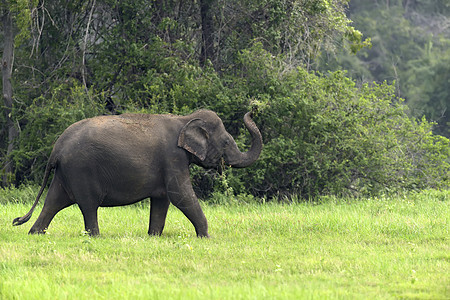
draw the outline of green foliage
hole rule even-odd
[[[131,60],[123,60],[122,70],[125,74],[129,72],[135,74],[131,76],[118,76],[113,87],[114,92],[105,89],[105,93],[113,100],[118,112],[125,110],[131,111],[142,110],[151,113],[188,113],[198,108],[211,107],[215,105],[226,105],[226,103],[215,103],[225,99],[218,99],[223,94],[220,80],[217,73],[211,68],[201,68],[196,61],[185,61],[174,53],[164,53],[165,43],[159,39],[155,39],[152,45],[138,52],[131,52],[129,56]],[[111,82],[112,78],[99,78],[111,74],[113,64],[108,63],[99,68],[98,77],[98,82]],[[138,72],[132,71],[136,66],[136,59],[140,64]],[[185,47],[181,42],[179,47]]]
[[[419,116],[424,115],[437,122],[434,128],[434,132],[450,138],[450,114],[448,113],[450,96],[450,38],[446,40],[442,40],[435,48],[432,41],[424,48],[420,58],[409,60],[408,65],[409,69],[406,75],[404,85],[406,89],[406,94],[408,98],[408,104],[413,110],[414,115]]]
[[[7,11],[12,14],[17,30],[15,34],[15,47],[20,46],[24,42],[30,38],[31,25],[34,12],[38,3],[38,0],[12,0],[7,1],[3,1],[0,4],[0,14]]]
[[[416,120],[407,116],[408,109],[397,96],[399,85],[404,92],[406,86],[423,103],[426,94],[431,104],[421,108],[431,116],[430,105],[438,103],[441,110],[445,108],[447,69],[440,59],[449,53],[440,46],[445,45],[445,35],[441,43],[410,26],[411,22],[398,14],[398,8],[379,12],[384,22],[375,22],[364,15],[353,25],[345,13],[348,0],[293,1],[289,0],[241,1],[216,1],[209,11],[212,21],[212,56],[203,61],[204,39],[201,9],[204,1],[180,1],[110,0],[106,1],[58,1],[46,2],[24,13],[31,17],[31,38],[24,41],[16,50],[14,74],[14,103],[13,118],[20,130],[20,137],[11,145],[5,130],[0,131],[0,146],[3,160],[8,146],[14,146],[15,184],[28,181],[40,182],[46,161],[54,142],[66,127],[80,119],[106,113],[138,112],[186,114],[200,108],[215,110],[244,152],[250,139],[242,121],[243,114],[251,109],[255,110],[255,121],[261,130],[265,145],[260,160],[251,168],[240,170],[225,170],[223,175],[193,167],[192,178],[196,192],[202,198],[234,195],[240,199],[252,199],[256,195],[268,200],[277,195],[310,198],[324,194],[346,194],[358,196],[394,190],[433,187],[448,187],[449,152],[448,140],[431,134],[433,124],[423,119]],[[343,42],[347,50],[382,64],[377,48],[382,40],[383,51],[394,46],[397,60],[402,55],[427,54],[427,58],[409,62],[410,69],[400,70],[398,74],[420,70],[415,77],[389,84],[357,84],[343,72],[315,73],[310,71],[321,52],[328,54]],[[388,39],[377,35],[363,41],[362,27],[354,26],[365,22],[380,31],[393,33]],[[347,57],[351,76],[358,72],[370,75],[376,70],[368,69],[363,61],[352,61]],[[392,28],[387,21],[394,16],[400,25]],[[407,100],[413,104],[414,96],[410,93]],[[5,125],[6,119],[3,113],[0,122]],[[428,49],[421,46],[426,41]]]
[[[74,82],[71,84],[61,85],[54,88],[50,98],[46,98],[42,97],[36,98],[30,106],[22,108],[22,111],[16,111],[17,114],[26,121],[26,123],[17,142],[17,147],[12,154],[16,167],[17,172],[23,177],[21,179],[33,180],[39,182],[43,176],[43,172],[54,143],[62,132],[70,125],[80,120],[98,115],[104,112],[102,101],[94,98],[99,97],[92,95],[92,91],[86,92],[84,88]]]
[[[19,187],[14,187],[16,186],[12,185],[4,188],[0,188],[0,205],[5,205],[9,203],[12,204],[25,204],[29,205],[35,200],[37,192],[40,187],[37,185],[23,185]]]
[[[281,61],[274,59],[257,44],[253,49],[244,51],[241,57],[242,87],[247,89],[248,95],[266,103],[267,108],[261,112],[259,118],[265,144],[261,157],[255,165],[243,171],[239,171],[240,177],[254,193],[262,195],[281,194],[281,195],[298,194],[307,198],[322,194],[349,194],[357,196],[384,192],[394,189],[409,189],[429,187],[448,187],[450,162],[449,141],[445,137],[436,136],[431,133],[432,125],[424,119],[420,121],[408,117],[407,109],[395,95],[393,86],[386,84],[366,84],[359,88],[342,72],[334,72],[326,76],[307,72],[303,69],[285,70]]]
[[[370,82],[375,81],[380,83],[386,81],[396,86],[396,94],[405,99],[411,110],[411,115],[420,118],[424,115],[430,120],[436,122],[433,129],[435,133],[450,137],[450,123],[449,106],[450,92],[449,88],[450,60],[450,32],[448,24],[450,20],[450,6],[447,1],[381,1],[362,0],[350,2],[349,16],[353,21],[353,26],[371,39],[372,47],[366,47],[354,55],[344,51],[337,51],[335,56],[330,56],[328,52],[323,55],[320,70],[334,70],[341,69],[348,70],[348,75],[360,82]]]
[[[229,18],[223,21],[224,26],[231,24],[234,33],[220,44],[227,50],[231,47],[242,49],[248,48],[255,41],[261,42],[266,50],[275,55],[284,55],[287,61],[292,64],[300,63],[310,67],[316,57],[322,50],[329,51],[335,48],[334,40],[343,37],[355,44],[362,45],[362,36],[356,34],[354,28],[350,26],[351,20],[346,17],[345,10],[349,0],[305,1],[279,0],[266,0],[262,1],[231,1],[239,18]]]

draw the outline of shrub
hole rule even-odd
[[[309,72],[300,67],[294,68],[286,64],[282,57],[277,57],[264,50],[257,42],[252,48],[242,51],[236,58],[236,68],[219,73],[209,67],[199,67],[197,63],[181,60],[175,56],[153,61],[147,77],[140,77],[136,83],[142,89],[134,101],[125,96],[118,102],[117,112],[132,111],[185,114],[200,108],[208,108],[216,111],[243,151],[250,138],[242,120],[243,114],[254,106],[259,109],[254,118],[263,136],[264,146],[260,159],[248,169],[228,169],[221,176],[198,167],[191,168],[195,191],[204,199],[214,195],[217,202],[223,202],[217,195],[235,195],[240,199],[252,199],[256,195],[268,200],[275,196],[310,198],[323,194],[363,196],[393,191],[429,188],[449,188],[450,148],[448,139],[432,134],[432,124],[424,119],[420,120],[408,117],[407,108],[394,94],[394,87],[386,83],[358,86],[341,71],[327,74]],[[40,183],[48,156],[57,137],[71,124],[81,119],[105,113],[102,92],[87,92],[80,84],[69,82],[52,88],[51,97],[37,97],[30,106],[23,109],[22,130],[14,155],[19,182],[30,180]],[[128,96],[128,85],[118,85],[117,90]]]
[[[418,120],[408,117],[407,108],[394,94],[394,87],[386,83],[357,86],[340,71],[325,75],[308,72],[302,68],[290,69],[258,46],[241,54],[241,72],[236,75],[242,78],[242,89],[246,89],[248,97],[257,99],[266,105],[258,118],[265,145],[261,157],[253,167],[232,174],[245,182],[245,188],[255,194],[267,196],[279,194],[284,195],[298,194],[302,197],[312,197],[323,194],[370,195],[393,190],[433,187],[442,189],[449,186],[449,139],[431,134],[432,125],[424,119]],[[239,187],[231,186],[238,193],[243,191]]]
[[[17,146],[12,154],[15,164],[15,168],[18,182],[33,181],[40,184],[44,174],[45,167],[54,143],[62,132],[69,126],[77,121],[104,113],[104,104],[98,97],[93,95],[91,91],[87,93],[84,88],[74,81],[54,87],[50,97],[39,97],[33,100],[32,104],[28,107],[24,107],[20,113],[22,126],[21,127],[22,131],[17,142]]]
[[[23,185],[19,187],[16,187],[12,185],[4,188],[0,188],[0,204],[13,203],[24,203],[28,204],[32,203],[35,199],[39,188],[37,185]],[[45,193],[42,197],[45,198]]]

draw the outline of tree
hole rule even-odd
[[[397,95],[405,99],[411,110],[412,116],[419,117],[424,115],[430,120],[437,122],[433,132],[450,137],[449,114],[449,106],[450,94],[446,75],[449,70],[448,66],[450,38],[450,5],[445,1],[434,0],[430,1],[413,0],[393,1],[377,1],[362,0],[349,2],[349,17],[354,21],[353,26],[372,39],[372,47],[364,49],[355,55],[351,55],[346,51],[337,52],[335,56],[324,57],[323,63],[320,70],[341,69],[349,70],[348,75],[363,83],[375,81],[380,83],[386,80],[391,83],[395,82]]]
[[[213,32],[214,34],[213,16],[211,12],[211,9],[216,0],[200,0],[200,9],[202,28],[202,44],[201,55],[200,60],[202,64],[205,64],[206,60],[212,60],[214,55],[214,41]]]
[[[15,54],[14,53],[15,43],[19,44],[29,36],[29,28],[31,21],[31,13],[36,4],[35,1],[26,1],[22,0],[11,2],[6,0],[2,0],[0,8],[1,21],[3,32],[3,51],[1,63],[2,73],[2,96],[4,105],[3,112],[5,120],[5,129],[0,133],[0,137],[6,134],[6,153],[3,154],[3,161],[1,169],[2,178],[1,180],[3,185],[11,184],[14,173],[14,165],[12,161],[11,155],[14,149],[14,144],[18,134],[18,130],[16,126],[16,122],[13,117],[14,102],[12,80],[13,67]]]
[[[13,165],[10,159],[10,155],[14,147],[14,141],[17,136],[18,132],[12,119],[13,97],[13,93],[11,81],[14,52],[14,47],[13,24],[10,10],[6,6],[5,0],[3,2],[2,17],[2,22],[4,35],[3,50],[3,54],[1,63],[2,69],[2,93],[4,104],[4,112],[6,120],[7,142],[7,151],[5,157],[6,159],[4,163],[2,172],[4,177],[2,179],[3,185],[7,185],[11,181],[9,177],[13,174]]]
[[[440,143],[428,135],[428,123],[405,119],[404,108],[391,93],[390,85],[374,86],[356,85],[341,72],[324,75],[314,73],[320,52],[330,53],[344,43],[350,52],[355,52],[369,43],[362,41],[362,34],[352,26],[345,12],[348,0],[209,0],[193,1],[171,0],[55,0],[42,2],[27,11],[29,23],[19,21],[20,10],[13,10],[16,38],[22,35],[20,47],[15,47],[14,71],[11,82],[14,92],[12,112],[1,114],[2,128],[7,128],[7,115],[11,117],[20,130],[9,156],[16,182],[40,181],[53,143],[65,128],[78,120],[101,114],[118,114],[130,112],[186,114],[200,108],[208,108],[218,112],[228,131],[236,137],[240,146],[244,146],[245,134],[242,130],[242,114],[256,106],[262,110],[255,122],[261,126],[266,146],[259,164],[249,171],[257,175],[227,171],[228,177],[222,181],[236,192],[250,191],[254,194],[268,196],[281,192],[286,193],[299,192],[306,196],[352,189],[363,191],[380,191],[385,187],[439,186],[445,164],[439,165],[429,154],[446,161],[445,153],[440,156]],[[215,188],[210,179],[213,175],[196,170],[193,182],[207,191]],[[2,131],[0,141],[2,162],[6,158],[8,142],[7,131]],[[409,40],[400,25],[395,31],[397,39]],[[412,145],[415,140],[417,146],[410,151],[397,145]],[[378,61],[377,52],[368,52],[371,60]],[[410,53],[421,52],[410,41]],[[28,28],[29,37],[20,34],[20,28]],[[445,70],[436,68],[436,76],[445,76]],[[397,154],[411,151],[410,155],[403,159]],[[405,175],[409,178],[406,183],[398,179]],[[437,67],[438,58],[429,57]],[[389,6],[392,12],[395,6],[392,0]],[[423,61],[414,65],[427,67]],[[437,171],[432,173],[425,162]],[[361,59],[360,64],[371,73]],[[400,77],[405,71],[398,68]]]

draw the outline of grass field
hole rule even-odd
[[[279,204],[203,205],[210,227],[211,239],[198,239],[191,224],[179,211],[171,206],[163,237],[147,237],[149,210],[147,204],[115,208],[101,208],[99,212],[100,238],[91,238],[83,232],[82,216],[76,205],[65,210],[55,217],[46,235],[30,236],[26,234],[40,211],[40,206],[30,221],[19,227],[10,226],[13,219],[29,211],[31,198],[27,203],[6,203],[4,198],[10,195],[0,190],[0,278],[0,299],[397,299],[450,299],[450,247],[449,243],[450,191],[429,191],[403,196],[362,200],[344,200],[325,198],[317,203]]]

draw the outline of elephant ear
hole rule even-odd
[[[178,139],[178,146],[183,148],[197,157],[202,161],[204,161],[206,157],[208,145],[208,141],[209,135],[206,129],[206,124],[204,120],[198,119],[193,119],[188,122],[181,130]]]

